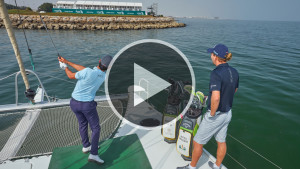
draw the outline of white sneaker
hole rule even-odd
[[[103,164],[104,162],[98,155],[94,155],[90,154],[88,158],[89,163],[90,162],[94,162],[98,164]]]
[[[82,152],[86,154],[90,152],[91,150],[91,144],[90,146],[85,148],[85,147],[82,148]]]
[[[208,165],[213,169],[221,169],[221,165],[220,167],[218,166],[214,163],[210,161],[209,160]]]
[[[90,146],[85,148],[85,147],[82,148],[82,152],[86,154],[90,152],[91,150],[91,144]],[[100,148],[99,144],[98,146],[98,150]]]

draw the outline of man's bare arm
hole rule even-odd
[[[68,68],[66,68],[65,71],[67,75],[70,79],[76,79],[75,76],[76,73],[74,73]]]
[[[81,65],[76,64],[69,61],[62,57],[60,58],[58,58],[58,60],[71,66],[78,71],[80,71],[86,68],[87,67],[85,67]]]
[[[211,102],[211,113],[210,111],[211,116],[215,116],[215,114],[219,106],[220,100],[220,91],[212,91]]]
[[[87,67],[85,67],[81,65],[76,64],[69,61],[67,61],[67,64],[71,66],[78,71],[80,71],[86,68]]]

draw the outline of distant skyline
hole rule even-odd
[[[148,0],[99,0],[97,1],[131,2],[142,2],[144,11],[153,3],[158,3],[158,14],[161,14],[165,16],[192,17],[218,17],[221,19],[251,20],[260,20],[283,21],[300,21],[300,0],[152,0],[154,1]],[[17,0],[18,6],[28,6],[36,10],[38,6],[45,2],[56,3],[58,0]],[[4,0],[5,2],[10,4],[14,4],[14,0]],[[69,1],[71,0],[64,0]]]

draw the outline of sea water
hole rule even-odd
[[[206,53],[206,49],[220,43],[226,44],[233,55],[233,59],[228,63],[239,71],[240,75],[239,89],[234,98],[233,115],[228,131],[227,142],[227,155],[222,163],[231,169],[237,168],[277,168],[265,159],[272,161],[281,168],[295,168],[300,155],[300,131],[300,94],[299,90],[300,82],[300,22],[250,21],[224,20],[178,19],[188,25],[182,28],[147,30],[85,31],[69,30],[63,30],[49,31],[61,56],[75,63],[90,67],[97,66],[100,57],[107,54],[114,55],[122,48],[132,42],[143,39],[159,39],[173,44],[185,54],[193,67],[196,77],[196,89],[207,95],[210,72],[215,68],[210,59],[210,54]],[[60,69],[57,59],[57,54],[45,30],[25,30],[33,55],[35,70],[41,79],[49,95],[61,99],[70,98],[76,81],[68,79],[63,70]],[[16,59],[5,29],[0,29],[0,79],[19,70]],[[10,104],[15,103],[15,96],[14,75],[0,82],[0,104]],[[27,69],[32,69],[24,36],[22,30],[15,30],[23,61]],[[26,102],[24,95],[24,84],[20,75],[18,82],[19,86],[19,102]],[[216,156],[216,143],[213,138],[205,147],[210,153]],[[37,82],[33,75],[29,75],[31,86],[34,90],[37,86]],[[261,157],[240,143],[246,145],[266,158]],[[104,95],[103,85],[96,95]]]

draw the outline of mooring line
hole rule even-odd
[[[241,166],[241,167],[245,169],[247,168],[243,165],[237,160],[228,153],[226,153],[229,157]]]
[[[270,160],[254,150],[254,149],[251,148],[239,140],[232,136],[233,135],[228,134],[228,136],[229,136],[234,139],[234,140],[238,142],[253,152],[259,156],[275,166],[280,169],[283,169],[280,167],[276,164]]]

